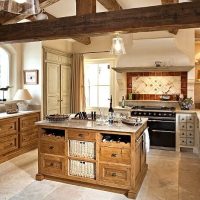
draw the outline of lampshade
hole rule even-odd
[[[32,97],[28,91],[27,89],[18,89],[14,97],[14,100],[31,100],[32,98]]]
[[[32,15],[40,13],[41,11],[39,4],[39,0],[0,0],[0,6],[1,10],[16,14],[23,14]]]
[[[112,43],[111,52],[110,50],[111,54],[118,55],[126,54],[126,53],[123,40],[120,36],[119,34],[116,34],[114,38],[112,39]]]

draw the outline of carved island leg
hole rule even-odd
[[[127,196],[127,197],[131,199],[135,199],[137,195],[137,193],[133,190],[129,190]]]
[[[38,173],[37,175],[36,173],[36,180],[38,181],[42,181],[44,179],[44,175]]]

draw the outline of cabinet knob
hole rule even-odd
[[[112,156],[110,157],[116,157],[118,155],[114,153],[110,155]]]
[[[118,175],[116,173],[112,173],[111,176],[116,177]]]
[[[50,163],[50,166],[53,166],[53,163]]]
[[[55,146],[51,146],[48,148],[52,150],[54,147]]]
[[[83,134],[80,134],[77,136],[82,137],[83,137]]]

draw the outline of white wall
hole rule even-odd
[[[51,48],[58,50],[63,51],[67,53],[71,53],[72,51],[72,44],[73,42],[69,40],[48,40],[46,41],[42,41],[42,46],[43,46]]]
[[[35,85],[24,85],[24,88],[27,88],[34,99],[30,100],[30,104],[37,105],[41,105],[42,99],[42,43],[40,42],[31,42],[29,43],[24,43],[23,46],[23,57],[22,55],[23,70],[39,70],[39,84]]]

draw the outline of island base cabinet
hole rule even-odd
[[[100,164],[100,177],[99,177],[102,184],[110,186],[112,186],[120,188],[130,188],[126,186],[130,186],[130,168],[122,166],[118,166],[107,164]]]
[[[145,143],[143,131],[147,125],[145,122],[136,133],[128,132],[92,130],[77,128],[71,128],[55,127],[50,125],[39,125],[39,161],[38,165],[39,169],[36,179],[40,181],[46,178],[50,179],[76,183],[94,188],[96,187],[111,191],[122,192],[132,198],[136,198],[138,192],[141,185],[147,169]],[[63,133],[61,138],[60,134],[62,131]]]

